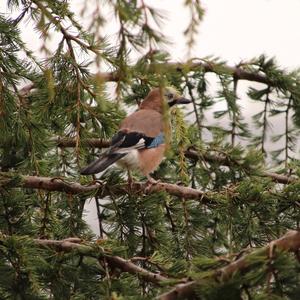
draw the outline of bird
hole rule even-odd
[[[158,182],[150,175],[160,164],[164,157],[166,145],[164,129],[165,119],[165,112],[168,108],[178,104],[187,104],[191,102],[190,100],[185,98],[173,87],[167,87],[163,88],[156,88],[152,89],[140,104],[138,110],[126,117],[121,123],[117,132],[112,138],[110,146],[100,157],[79,171],[83,175],[90,175],[100,173],[114,163],[128,170],[128,181],[131,181],[130,170],[137,170],[145,176],[150,184],[154,184]]]

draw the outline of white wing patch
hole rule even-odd
[[[141,149],[145,148],[145,139],[143,138],[141,138],[136,144],[130,147],[123,148],[123,147],[118,148],[117,153],[129,153],[134,150]]]

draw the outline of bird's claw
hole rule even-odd
[[[147,183],[151,183],[149,184],[154,185],[160,182],[160,180],[156,180],[149,175],[147,177]]]
[[[147,180],[148,179],[146,183],[145,192],[148,193],[152,187],[152,186],[157,184],[161,181],[160,180],[156,180],[153,178],[149,176],[147,176]]]

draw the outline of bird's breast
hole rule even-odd
[[[119,160],[118,160],[117,164],[122,167],[132,170],[139,170],[142,174],[146,176],[154,171],[159,165],[163,159],[165,150],[165,144],[162,144],[157,147],[148,149],[132,150],[125,156]]]
[[[118,160],[117,164],[123,168],[126,168],[131,170],[135,169],[139,169],[139,157],[138,150],[131,150],[128,154],[119,160]]]

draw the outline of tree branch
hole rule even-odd
[[[183,63],[167,62],[169,63],[157,64],[149,64],[147,67],[150,73],[151,71],[156,72],[157,68],[174,71],[180,72],[193,71],[201,69],[205,72],[212,72],[217,74],[224,73],[230,74],[238,80],[244,80],[266,84],[270,86],[276,86],[276,82],[270,80],[267,76],[254,71],[245,70],[240,67],[234,67],[226,65],[222,65],[212,62],[193,62],[195,63],[187,62]],[[119,71],[112,72],[99,72],[91,76],[98,79],[104,82],[117,82],[121,80]],[[73,40],[83,47],[92,51],[96,51],[90,46],[85,44],[80,40],[72,35],[68,33],[66,33],[63,29],[62,33],[64,33],[66,37]],[[131,65],[130,69],[134,69],[136,67]]]
[[[90,185],[82,185],[78,183],[67,182],[64,178],[55,178],[35,176],[16,175],[11,173],[0,172],[0,186],[31,188],[34,189],[41,189],[51,191],[65,192],[71,194],[89,193],[94,191],[103,197],[111,194],[112,193],[121,195],[125,192],[138,193],[145,193],[145,194],[165,191],[171,195],[181,197],[179,198],[193,199],[197,199],[204,203],[214,203],[213,199],[209,198],[207,194],[202,191],[191,188],[168,183],[159,182],[150,186],[146,183],[140,182],[135,182],[129,187],[128,183],[112,186],[110,186],[108,191],[105,186],[105,185],[98,181]]]
[[[91,253],[93,257],[105,259],[111,267],[118,268],[124,272],[141,276],[145,280],[159,285],[170,279],[157,273],[151,272],[134,264],[131,260],[127,260],[118,256],[113,256],[102,251],[100,254],[95,251],[95,247],[91,246],[92,245],[81,244],[82,240],[78,238],[70,238],[62,240],[54,240],[34,239],[34,242],[39,245],[53,248],[58,251],[64,251],[69,252],[75,250],[84,255]],[[266,246],[242,257],[224,267],[218,269],[211,275],[208,276],[219,282],[224,282],[229,280],[236,272],[240,272],[247,268],[251,262],[250,256],[256,256],[259,254],[264,254],[271,259],[274,255],[275,247],[282,251],[297,252],[300,248],[300,231],[293,230],[287,232],[285,235],[278,239],[271,242]],[[193,293],[194,289],[197,285],[197,281],[191,281],[186,283],[181,283],[177,285],[170,291],[164,294],[159,297],[160,300],[172,300],[190,296]]]
[[[262,175],[266,177],[270,177],[272,180],[273,181],[278,183],[287,184],[295,182],[298,179],[295,177],[287,176],[279,174],[272,172],[267,171],[263,171],[262,174]]]
[[[116,267],[122,270],[123,272],[127,272],[131,274],[136,274],[142,277],[147,281],[150,282],[154,283],[159,285],[168,280],[170,280],[168,278],[161,275],[160,274],[151,272],[143,268],[136,265],[129,260],[126,260],[120,257],[116,256],[110,256],[106,255],[105,257],[108,263],[111,267]]]
[[[204,153],[200,155],[196,150],[188,149],[185,153],[186,157],[195,160],[203,159],[208,162],[215,163],[217,163],[228,166],[234,164],[242,166],[240,161],[234,161],[234,162],[224,155],[214,155],[206,153]],[[297,178],[283,175],[274,172],[264,171],[263,171],[259,174],[264,177],[268,177],[272,179],[272,181],[279,183],[286,184],[294,182],[298,179]]]
[[[163,68],[166,70],[171,70],[180,72],[192,71],[199,69],[201,69],[205,72],[222,73],[227,73],[232,75],[238,80],[242,80],[253,81],[273,86],[277,83],[273,82],[268,78],[264,75],[253,71],[244,70],[243,68],[239,67],[234,67],[226,65],[221,65],[217,63],[211,62],[205,62],[193,62],[179,63],[171,62],[160,64],[148,64],[147,68],[149,72],[157,70],[157,68]],[[100,72],[94,75],[104,81],[111,81],[116,82],[120,80],[118,72]],[[134,66],[130,67],[134,69]]]
[[[75,250],[84,255],[90,254],[94,257],[100,259],[105,259],[111,268],[117,268],[124,272],[140,276],[145,280],[159,285],[163,282],[169,280],[167,277],[163,276],[158,273],[154,273],[138,266],[131,261],[118,256],[113,256],[103,251],[94,251],[98,248],[100,250],[97,245],[91,245],[81,244],[82,240],[78,238],[68,238],[63,240],[54,240],[34,239],[34,242],[41,246],[53,248],[57,251],[69,252]]]
[[[68,182],[63,178],[55,178],[35,176],[25,176],[21,175],[21,182],[20,187],[36,189],[41,189],[50,191],[54,191],[65,192],[70,194],[74,194],[85,193],[91,192],[101,188],[101,183],[97,183],[89,185],[82,185],[78,183],[72,183]]]
[[[223,165],[230,166],[234,162],[224,155],[214,155],[206,153],[200,154],[196,150],[188,149],[185,153],[185,157],[195,160],[204,159],[205,161],[213,163],[219,163]],[[298,179],[295,177],[287,176],[279,174],[274,172],[266,171],[262,171],[261,174],[264,177],[269,177],[275,182],[284,184],[288,184],[296,181]],[[81,141],[81,146],[87,146],[93,148],[104,148],[109,147],[111,141],[107,141],[100,139],[92,138],[94,139],[88,139]],[[74,138],[58,138],[54,140],[56,141],[58,147],[76,147],[76,142]],[[240,165],[242,164],[238,161],[236,161],[235,164]]]
[[[235,261],[232,262],[226,266],[218,269],[212,274],[209,274],[206,279],[210,279],[219,282],[225,282],[229,280],[236,272],[240,272],[248,268],[251,263],[251,259],[248,259],[252,256],[254,257],[258,255],[265,255],[269,258],[274,257],[274,251],[276,247],[281,251],[297,252],[300,248],[300,230],[290,230],[285,235],[278,239],[271,242],[266,246],[260,249],[256,250],[249,254],[243,256]],[[180,299],[191,296],[199,283],[196,281],[189,281],[189,282],[176,285],[172,290],[163,294],[158,298],[161,300],[173,300]]]

